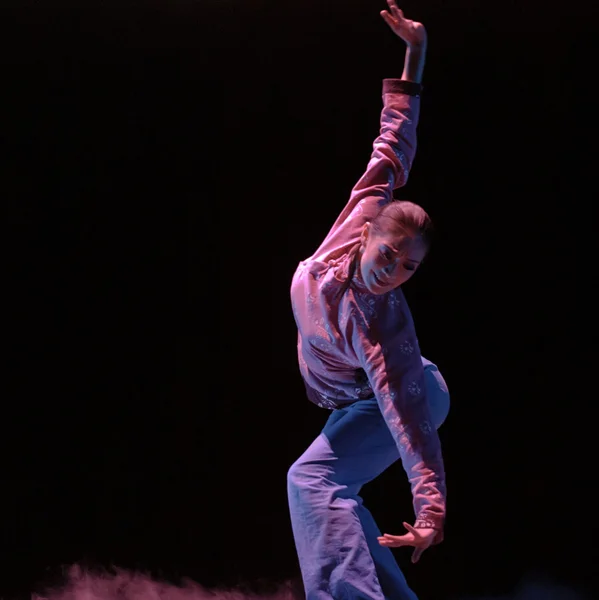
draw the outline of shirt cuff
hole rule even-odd
[[[430,515],[420,516],[415,520],[414,528],[430,528],[442,531],[444,524],[444,518]]]
[[[420,96],[423,88],[422,84],[400,79],[383,79],[383,94],[394,93],[400,93],[416,97]]]
[[[433,529],[437,532],[434,538],[433,543],[435,545],[441,543],[444,539],[444,525],[443,521],[439,520],[419,519],[415,521],[414,527],[415,529],[422,528],[428,528]]]

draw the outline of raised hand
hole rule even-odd
[[[427,35],[425,27],[421,23],[414,21],[405,18],[402,10],[398,8],[395,0],[387,0],[389,11],[385,10],[381,11],[381,15],[385,21],[396,35],[406,43],[409,48],[420,48],[427,45]]]
[[[416,529],[404,521],[403,525],[409,532],[402,536],[394,536],[389,534],[385,534],[378,538],[379,544],[386,547],[392,547],[411,546],[415,548],[412,557],[412,563],[417,563],[423,552],[433,544],[438,533],[435,529],[423,528]]]

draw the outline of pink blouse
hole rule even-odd
[[[387,78],[383,83],[383,104],[380,133],[374,142],[372,155],[365,173],[353,189],[348,202],[322,244],[313,256],[301,262],[294,275],[291,287],[291,297],[294,316],[298,329],[298,354],[300,370],[314,401],[321,406],[332,409],[375,395],[382,414],[397,444],[403,465],[411,484],[417,527],[434,527],[440,531],[437,541],[442,538],[446,501],[445,475],[440,443],[424,394],[424,371],[412,316],[403,294],[399,288],[382,295],[368,293],[357,269],[348,288],[343,292],[352,256],[365,223],[373,219],[381,207],[393,200],[393,191],[406,183],[416,149],[416,132],[421,98],[404,93],[403,81]]]

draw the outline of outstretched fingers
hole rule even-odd
[[[388,5],[390,9],[391,13],[396,20],[396,21],[400,21],[404,19],[404,15],[402,10],[398,7],[395,1],[396,0],[387,0]]]
[[[419,561],[421,556],[425,549],[424,547],[416,547],[413,552],[411,560],[411,562],[415,564]]]
[[[415,539],[412,534],[406,534],[402,536],[396,536],[388,534],[384,534],[384,535],[378,538],[379,543],[384,546],[391,547],[414,546]]]
[[[419,536],[419,532],[410,524],[406,522],[403,522],[403,526],[415,537],[417,537]]]
[[[387,10],[383,10],[380,14],[388,25],[392,28],[396,27],[397,26],[397,22]]]

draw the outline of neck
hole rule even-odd
[[[359,245],[354,249],[350,250],[348,258],[347,273],[347,277],[343,283],[339,291],[342,296],[349,288],[353,280],[356,279],[361,281],[361,277],[359,275],[359,268],[361,256],[360,245]]]

